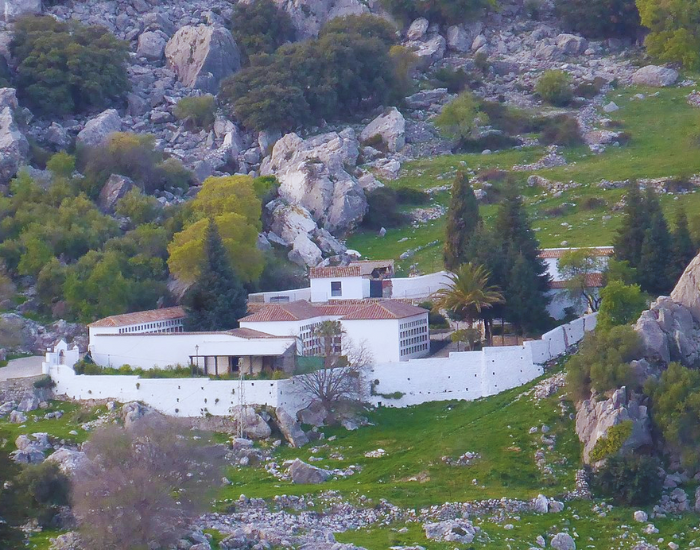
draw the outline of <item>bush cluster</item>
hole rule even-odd
[[[180,99],[175,107],[174,112],[175,116],[180,120],[184,121],[189,128],[195,130],[210,129],[214,122],[215,118],[215,98],[211,95],[187,97]]]
[[[287,12],[282,10],[271,0],[260,0],[250,3],[240,2],[235,5],[232,20],[232,33],[241,51],[243,61],[247,63],[250,57],[257,54],[271,54],[284,43],[294,41],[296,34],[295,29]]]
[[[606,38],[635,37],[640,28],[640,17],[635,0],[555,0],[555,12],[563,21],[569,30],[583,35],[590,38]]]
[[[233,111],[246,127],[258,130],[273,129],[289,131],[303,124],[312,124],[389,102],[396,94],[400,82],[389,51],[395,40],[395,32],[392,26],[382,19],[368,15],[334,19],[323,28],[318,38],[298,43],[284,45],[273,53],[253,56],[250,66],[222,82],[219,99]]]
[[[661,495],[662,487],[662,479],[659,475],[659,461],[648,456],[632,455],[630,456],[615,456],[608,458],[605,464],[594,476],[592,486],[594,492],[604,497],[611,498],[617,505],[642,506],[657,502]]]
[[[410,221],[410,217],[406,214],[400,211],[400,206],[405,205],[418,205],[428,203],[428,196],[423,192],[419,190],[402,188],[397,190],[389,187],[381,187],[367,193],[368,211],[363,220],[363,225],[370,229],[390,228],[402,226]]]
[[[633,421],[625,421],[618,425],[609,428],[606,436],[599,438],[589,456],[591,462],[597,462],[615,454],[619,452],[623,445],[632,434],[633,426]]]
[[[444,24],[457,24],[462,23],[466,20],[472,20],[478,18],[486,9],[496,4],[490,0],[382,0],[383,7],[406,25],[418,17],[426,17],[429,21]]]
[[[544,72],[537,82],[535,88],[536,93],[546,102],[556,106],[565,106],[569,104],[573,97],[573,92],[571,86],[571,79],[568,74],[560,70],[549,70]]]
[[[573,117],[568,115],[558,115],[554,117],[544,117],[542,120],[542,128],[540,138],[540,142],[546,145],[574,146],[584,143],[577,120]]]
[[[115,38],[106,28],[95,26],[85,26],[75,22],[65,23],[48,16],[42,17],[29,16],[16,21],[14,37],[10,46],[11,54],[17,61],[17,87],[19,96],[30,104],[31,108],[43,113],[60,114],[77,112],[92,108],[100,108],[112,101],[121,98],[130,87],[126,67],[128,52],[127,44]]]

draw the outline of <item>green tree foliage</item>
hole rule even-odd
[[[638,269],[638,280],[643,290],[653,295],[668,294],[672,288],[674,282],[670,278],[670,269],[672,257],[672,241],[668,226],[661,210],[658,199],[653,191],[649,190],[646,197],[647,211],[649,218],[649,226],[645,232]]]
[[[424,17],[431,21],[448,24],[457,24],[462,23],[466,20],[473,20],[481,16],[486,9],[494,6],[495,2],[487,0],[382,0],[383,7],[393,15],[406,24],[419,17]]]
[[[37,520],[41,526],[49,527],[52,520],[60,510],[60,508],[69,504],[70,483],[68,478],[60,469],[57,463],[48,461],[37,465],[26,465],[15,480],[13,490],[21,496],[25,509]]]
[[[161,211],[161,205],[154,196],[144,195],[139,188],[134,188],[117,202],[115,209],[116,214],[130,219],[132,227],[153,222],[157,219]]]
[[[361,224],[370,229],[391,228],[398,227],[407,223],[411,219],[406,215],[398,210],[399,204],[399,200],[396,190],[385,186],[373,190],[367,193],[368,210]]]
[[[624,260],[618,260],[614,258],[609,258],[607,265],[603,273],[603,282],[604,286],[613,281],[618,281],[627,285],[634,284],[637,279],[637,270],[629,265],[629,262]]]
[[[640,455],[610,457],[598,472],[594,476],[592,485],[595,493],[613,500],[617,505],[636,506],[642,506],[657,502],[661,495],[662,489],[662,480],[658,473],[660,465],[659,461],[651,457]]]
[[[632,434],[634,423],[630,420],[625,420],[619,424],[609,428],[606,435],[598,439],[590,453],[589,457],[591,462],[597,462],[618,453],[624,444]]]
[[[163,154],[155,148],[155,137],[149,134],[138,134],[117,132],[111,135],[105,145],[91,148],[83,152],[82,159],[84,166],[85,179],[81,185],[82,189],[92,198],[96,197],[107,180],[113,173],[128,177],[141,187],[143,191],[150,194],[157,190],[180,187],[187,189],[191,176],[176,159],[164,159]]]
[[[247,308],[247,295],[238,277],[232,268],[229,257],[217,229],[216,223],[210,219],[207,227],[205,241],[205,256],[204,263],[200,266],[198,279],[188,291],[183,300],[187,314],[185,328],[191,331],[209,331],[233,329],[238,327],[238,320],[246,314]]]
[[[639,11],[642,25],[651,29],[645,40],[645,45],[649,54],[663,61],[682,63],[686,69],[697,69],[700,65],[700,29],[697,23],[700,18],[700,4],[686,0],[669,0],[662,2],[655,0],[637,0],[636,4]]]
[[[567,294],[575,301],[585,300],[589,310],[594,312],[599,309],[601,299],[598,295],[597,290],[591,280],[591,275],[599,273],[603,266],[601,259],[593,248],[579,248],[565,252],[558,261],[558,269],[565,282]]]
[[[637,185],[633,184],[626,193],[622,220],[614,241],[615,259],[622,261],[627,261],[629,266],[636,269],[640,264],[642,253],[642,247],[648,223],[645,201]]]
[[[465,91],[458,95],[458,97],[444,107],[439,115],[435,118],[434,122],[444,136],[461,143],[474,139],[478,134],[479,127],[488,123],[488,116],[480,110],[479,104],[476,100],[471,92]]]
[[[568,74],[560,70],[546,70],[538,80],[535,86],[536,93],[546,102],[556,106],[564,106],[569,104],[573,97],[573,92],[571,86],[571,80]]]
[[[95,26],[85,26],[75,22],[65,23],[48,17],[23,17],[15,23],[15,34],[10,46],[12,55],[17,61],[17,84],[19,96],[40,112],[56,114],[79,112],[87,109],[103,107],[111,101],[121,98],[130,87],[126,67],[129,45],[116,39],[106,28]]]
[[[640,22],[639,13],[634,0],[595,0],[591,1],[577,0],[555,0],[555,10],[569,30],[583,35],[590,38],[618,38],[623,36],[634,37],[640,28]]]
[[[606,331],[615,326],[622,325],[626,325],[635,322],[641,313],[647,306],[647,301],[639,286],[635,284],[628,285],[619,280],[611,280],[600,292],[601,302],[599,312],[597,318],[597,330],[602,331]]]
[[[670,280],[672,284],[676,283],[686,268],[693,259],[697,252],[697,248],[691,236],[687,217],[684,208],[679,208],[677,214],[675,227],[672,236],[672,252],[671,263],[669,273]]]
[[[638,386],[630,366],[629,362],[640,357],[642,352],[642,345],[638,335],[630,326],[616,326],[607,331],[599,330],[587,333],[582,342],[578,353],[567,362],[567,385],[574,398],[578,400],[587,399],[590,395],[591,390],[601,393],[624,385],[629,388]]]
[[[294,41],[296,33],[290,17],[286,12],[282,10],[271,0],[262,0],[250,3],[239,2],[235,5],[232,20],[232,33],[241,51],[244,62],[254,55],[261,54],[271,54],[279,47],[285,43]]]
[[[459,171],[456,176],[452,185],[449,208],[447,214],[445,241],[443,254],[445,269],[452,271],[467,262],[468,254],[467,247],[470,239],[480,222],[479,207],[473,190],[465,173]]]
[[[290,130],[302,124],[315,123],[344,114],[386,103],[392,95],[396,82],[395,69],[389,54],[393,30],[387,22],[368,15],[350,16],[332,21],[320,34],[318,39],[283,46],[274,53],[255,56],[251,59],[251,65],[222,82],[219,99],[228,105],[245,126],[259,130],[267,129]]]
[[[174,113],[177,118],[185,122],[186,126],[192,130],[209,130],[213,124],[215,119],[215,98],[211,95],[207,94],[202,96],[197,96],[187,97],[180,99],[174,109]]]
[[[509,282],[505,289],[506,301],[506,319],[514,324],[519,334],[534,332],[543,327],[548,316],[543,306],[543,295],[537,286],[537,276],[533,270],[532,263],[527,260],[521,252],[515,256],[515,260],[510,271]]]
[[[231,176],[219,178],[208,178],[203,184],[202,189],[191,204],[191,215],[183,230],[176,234],[168,247],[169,255],[168,264],[171,272],[182,281],[192,282],[198,279],[200,266],[205,264],[205,240],[210,218],[214,221],[225,248],[229,261],[240,278],[248,283],[259,278],[263,268],[263,255],[257,248],[257,237],[261,227],[261,203],[255,191],[253,178],[246,176]]]
[[[668,447],[680,456],[685,466],[696,467],[700,462],[700,371],[687,368],[677,363],[671,363],[661,376],[658,382],[650,381],[644,391],[651,397],[654,422],[661,432]]]

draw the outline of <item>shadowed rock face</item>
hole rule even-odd
[[[671,300],[686,307],[693,317],[696,322],[700,322],[700,254],[693,259],[684,272],[671,294]]]

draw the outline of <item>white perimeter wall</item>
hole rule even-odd
[[[368,382],[380,381],[374,388],[375,393],[391,394],[398,391],[403,394],[398,400],[376,395],[369,397],[372,403],[395,407],[403,407],[427,402],[458,399],[471,400],[492,395],[529,382],[543,373],[543,364],[565,352],[567,348],[581,340],[586,332],[595,329],[596,314],[591,314],[548,332],[539,340],[525,342],[522,346],[494,347],[475,352],[452,353],[448,358],[416,359],[404,362],[376,363],[368,375]],[[227,415],[231,407],[239,403],[240,386],[238,381],[210,380],[206,378],[184,379],[141,379],[136,376],[76,375],[70,366],[43,364],[56,383],[55,392],[78,400],[99,399],[113,399],[123,402],[139,400],[167,414],[183,416],[199,416],[208,412],[214,415]],[[307,399],[299,388],[299,383],[293,378],[289,380],[244,382],[245,403],[252,405],[265,405],[284,408],[293,414],[306,404]]]
[[[404,278],[392,278],[392,298],[396,299],[399,298],[427,298],[438,290],[447,287],[449,283],[448,273],[444,271],[421,276]]]

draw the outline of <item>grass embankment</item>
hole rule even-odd
[[[632,87],[612,91],[607,99],[616,103],[621,109],[606,116],[618,122],[620,130],[631,134],[631,141],[623,147],[609,147],[600,155],[593,154],[584,146],[563,149],[568,165],[534,172],[513,172],[514,179],[520,184],[542,247],[559,247],[564,240],[571,246],[597,246],[610,244],[618,226],[620,213],[611,209],[623,196],[624,190],[604,190],[596,185],[603,179],[611,181],[669,176],[685,177],[700,172],[700,144],[697,137],[700,126],[700,110],[686,103],[689,88],[654,89]],[[402,253],[435,241],[439,242],[398,263],[398,271],[405,274],[410,266],[416,263],[423,273],[442,269],[441,259],[444,224],[444,217],[419,226],[389,229],[383,239],[374,232],[360,231],[348,239],[348,246],[373,259],[398,258]],[[505,151],[487,155],[473,154],[451,155],[405,163],[405,176],[387,184],[393,187],[408,187],[427,190],[449,184],[457,170],[467,168],[477,172],[494,168],[509,170],[516,164],[528,164],[542,156],[543,148],[538,147],[517,151]],[[564,192],[559,197],[545,196],[541,189],[527,188],[526,181],[530,174],[537,174],[553,181],[576,182],[580,187]],[[700,209],[700,192],[684,195],[666,195],[661,197],[662,206],[672,220],[676,205],[683,204],[691,216]],[[434,204],[447,205],[450,191],[434,193]],[[481,208],[482,216],[489,221],[496,208],[490,205]],[[593,206],[584,204],[592,197],[605,201]],[[633,98],[638,93],[646,94],[643,100]]]

